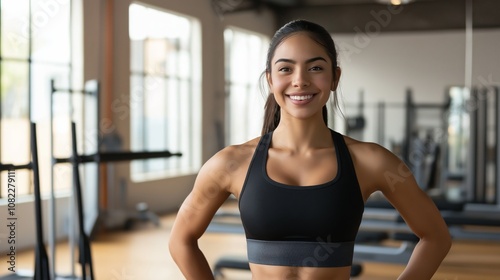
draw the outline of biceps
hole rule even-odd
[[[186,198],[178,212],[176,219],[176,226],[180,230],[184,231],[184,233],[195,238],[199,238],[203,234],[214,215],[217,210],[230,194],[215,187],[213,188],[205,188],[201,189],[195,188]]]
[[[403,218],[414,233],[421,237],[431,235],[445,230],[446,226],[437,208],[432,200],[424,191],[420,189],[412,173],[406,164],[395,156],[391,154],[379,157],[381,163],[377,172],[372,173],[375,178],[378,188],[396,209]]]
[[[394,193],[403,188],[412,187],[413,185],[418,186],[414,177],[412,173],[405,163],[401,161],[397,161],[393,163],[381,173],[384,175],[380,178],[378,183],[381,191],[385,194]]]
[[[416,183],[412,183],[405,186],[404,185],[400,185],[392,191],[385,194],[389,201],[391,202],[410,228],[417,236],[422,237],[431,235],[437,232],[436,230],[441,229],[445,226],[439,211],[430,197],[418,187]]]

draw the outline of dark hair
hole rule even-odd
[[[271,41],[267,54],[266,69],[261,78],[267,73],[271,73],[271,61],[274,55],[276,49],[285,39],[294,34],[299,32],[303,32],[310,36],[312,40],[323,46],[332,63],[332,72],[335,79],[336,68],[338,67],[337,56],[337,51],[333,40],[331,36],[325,28],[315,23],[304,20],[295,20],[286,24],[275,33]],[[272,131],[278,126],[280,119],[280,108],[275,99],[273,93],[270,93],[267,98],[265,109],[263,126],[262,131],[262,135]],[[326,104],[322,109],[323,119],[327,125],[328,115]],[[336,95],[334,95],[334,105],[338,104]]]

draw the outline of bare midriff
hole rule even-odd
[[[250,266],[252,274],[252,280],[349,280],[351,268],[350,266],[340,267],[299,267],[279,266],[265,265],[250,263]]]

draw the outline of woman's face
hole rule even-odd
[[[331,90],[335,90],[338,79],[340,75],[340,69],[337,70],[336,80],[334,80],[332,70],[332,62],[323,47],[310,38],[306,33],[297,33],[285,39],[276,49],[273,57],[271,61],[271,72],[267,73],[267,77],[271,91],[274,95],[277,102],[281,108],[281,118],[291,117],[301,119],[308,119],[314,117],[318,117],[322,120],[322,108],[328,100]]]

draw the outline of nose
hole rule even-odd
[[[309,86],[310,84],[309,78],[306,70],[298,69],[295,71],[292,83],[294,87],[298,87],[300,88]]]

